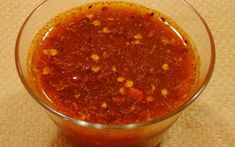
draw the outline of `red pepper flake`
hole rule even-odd
[[[151,84],[151,90],[154,91],[155,91],[156,87],[154,84]]]
[[[133,105],[130,107],[130,111],[134,111],[136,109],[136,105]]]
[[[115,96],[117,97],[113,97],[112,99],[114,103],[121,103],[125,101],[125,98],[121,96]]]
[[[169,45],[170,45],[171,41],[170,43],[170,40],[164,37],[161,41],[162,43],[165,47]]]
[[[139,40],[134,40],[136,41],[132,41],[131,43],[136,45],[141,44],[143,43]]]
[[[43,54],[48,55],[50,55],[50,50],[43,50]]]
[[[152,96],[148,96],[146,99],[146,101],[149,103],[154,101],[152,100],[154,100]]]
[[[79,98],[81,94],[79,93],[76,94],[72,96],[76,99],[80,99]]]
[[[112,70],[113,72],[117,72],[117,69],[115,65],[113,67],[112,65]]]
[[[55,49],[52,49],[48,50],[43,50],[43,54],[51,56],[56,56],[58,53],[59,52]]]
[[[112,21],[116,20],[113,18],[107,18],[107,20]]]
[[[50,71],[49,67],[44,67],[42,71],[43,76],[44,75],[48,75]]]
[[[86,119],[86,115],[84,114],[81,115],[81,120],[85,120]]]
[[[130,97],[132,97],[137,101],[141,101],[142,100],[144,95],[143,91],[140,90],[136,88],[128,88],[128,91],[127,92]]]

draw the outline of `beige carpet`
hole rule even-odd
[[[230,147],[235,146],[235,7],[235,0],[188,0],[204,17],[211,29],[215,40],[217,57],[216,58],[216,66],[214,74],[207,88],[203,93],[183,114],[174,126],[170,130],[169,134],[165,138],[162,144],[163,147],[168,146],[183,146],[188,147],[193,146]],[[41,107],[29,96],[19,80],[14,63],[14,46],[19,29],[27,15],[43,0],[0,0],[0,147],[15,147],[20,146],[24,147],[71,146],[57,131],[56,127],[48,117]]]

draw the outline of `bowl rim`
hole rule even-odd
[[[189,3],[185,0],[182,0],[186,3],[185,4],[189,6],[200,19],[204,26],[208,34],[210,42],[210,48],[211,52],[210,63],[209,68],[205,77],[200,86],[195,90],[195,94],[187,101],[179,107],[177,108],[173,111],[162,116],[158,118],[153,119],[149,121],[134,123],[117,125],[115,124],[104,124],[94,123],[77,119],[68,116],[59,112],[52,107],[51,107],[38,98],[29,85],[24,77],[23,71],[20,63],[19,56],[19,46],[22,34],[26,25],[28,21],[34,13],[44,5],[48,0],[45,0],[35,8],[29,15],[25,20],[19,31],[16,42],[15,47],[15,64],[17,69],[18,75],[20,78],[25,88],[28,92],[33,98],[35,100],[42,106],[50,112],[63,119],[71,122],[80,126],[85,127],[97,129],[129,129],[142,127],[158,123],[163,121],[179,113],[191,104],[200,95],[207,85],[209,81],[210,80],[214,69],[215,63],[215,57],[216,55],[215,50],[215,46],[213,37],[208,25],[199,12]]]

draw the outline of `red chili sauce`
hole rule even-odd
[[[141,122],[161,117],[174,110],[188,100],[197,79],[197,71],[198,67],[197,56],[194,49],[191,44],[182,32],[175,30],[180,30],[171,20],[160,13],[137,5],[122,3],[98,3],[93,5],[89,5],[74,9],[60,15],[51,21],[55,24],[45,30],[40,40],[32,42],[36,46],[33,50],[30,67],[31,73],[31,77],[35,79],[35,83],[48,99],[55,109],[71,117],[91,122],[105,124],[123,124]]]

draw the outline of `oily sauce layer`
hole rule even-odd
[[[106,124],[124,124],[137,122],[141,122],[162,116],[172,111],[183,103],[188,100],[189,96],[197,78],[197,58],[195,52],[190,43],[184,36],[179,36],[177,29],[170,25],[170,19],[165,17],[159,13],[143,7],[131,4],[123,3],[98,3],[71,10],[59,17],[64,18],[46,31],[41,40],[32,42],[37,46],[33,50],[30,67],[31,75],[40,91],[44,94],[56,109],[69,116],[91,122]]]

